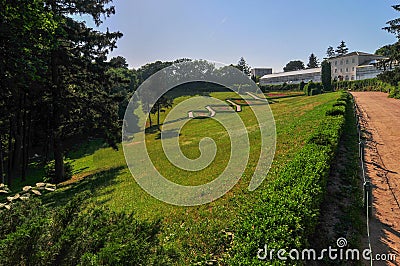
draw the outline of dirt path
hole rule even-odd
[[[370,224],[371,243],[373,254],[396,254],[396,261],[389,262],[375,261],[373,265],[400,265],[400,159],[400,100],[387,98],[387,94],[379,92],[352,92],[360,110],[361,120],[361,125],[365,130],[365,134],[367,139],[365,149],[365,161],[367,174],[371,179],[373,186],[373,215]],[[363,242],[367,241],[366,237]]]

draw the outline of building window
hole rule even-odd
[[[346,72],[349,72],[349,68],[346,68]]]
[[[347,75],[346,74],[345,80],[349,80],[349,76]]]
[[[356,70],[355,69],[355,67],[352,67],[352,71]]]
[[[346,64],[350,63],[349,62],[348,58],[347,60],[346,58]]]
[[[352,58],[352,63],[355,63],[355,58]]]
[[[341,60],[340,63],[340,65],[343,65],[343,60]]]
[[[335,67],[334,73],[337,73],[337,69]]]
[[[341,68],[340,70],[341,74],[343,72]]]
[[[355,78],[353,74],[351,77],[351,80],[354,80]]]
[[[337,61],[335,61],[335,67],[337,65]]]

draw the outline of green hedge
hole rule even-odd
[[[359,80],[349,81],[334,81],[333,83],[333,87],[337,90],[343,90],[362,91],[376,91],[389,92],[393,86],[392,86],[388,83],[383,82],[380,80],[376,78],[372,78],[372,79]]]
[[[235,237],[234,246],[231,253],[232,259],[230,264],[239,265],[255,265],[261,262],[257,257],[258,250],[267,244],[268,250],[274,250],[284,249],[288,252],[292,249],[302,249],[308,247],[308,237],[312,235],[319,218],[321,204],[324,196],[331,163],[337,150],[345,120],[343,115],[332,116],[328,114],[324,121],[310,137],[306,144],[296,156],[285,167],[277,178],[269,182],[257,205],[246,213],[240,222]],[[288,262],[278,260],[275,252],[274,260],[268,262],[275,265],[284,265]],[[337,102],[345,102],[350,106],[349,94],[345,93]],[[343,105],[330,110],[343,109]]]
[[[284,83],[280,85],[261,85],[259,86],[263,93],[274,91],[297,91],[301,90],[300,85],[301,84],[290,84]]]

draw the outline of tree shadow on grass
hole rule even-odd
[[[115,179],[125,167],[121,166],[113,168],[94,173],[90,173],[86,176],[81,177],[81,179],[71,183],[67,183],[66,185],[62,185],[54,192],[44,195],[42,199],[44,204],[54,207],[60,206],[67,203],[72,197],[78,194],[85,192],[89,192],[96,197],[111,193],[116,189],[108,189],[107,192],[100,192],[101,189],[111,186],[113,186],[120,182],[115,180]],[[105,200],[104,203],[109,200]]]
[[[73,160],[77,159],[93,154],[98,150],[100,149],[109,146],[105,144],[105,142],[101,139],[95,139],[91,140],[88,140],[78,144],[75,144],[68,152],[67,150],[66,158]]]

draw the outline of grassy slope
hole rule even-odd
[[[247,191],[247,186],[258,158],[256,140],[259,133],[254,127],[254,116],[246,107],[240,114],[249,130],[253,153],[241,181],[228,193],[220,199],[209,204],[195,207],[179,207],[168,205],[153,198],[145,192],[137,185],[126,166],[122,150],[114,151],[109,148],[101,148],[92,153],[82,157],[76,156],[73,162],[74,168],[78,173],[75,177],[78,181],[65,187],[48,198],[48,200],[58,204],[71,195],[84,190],[91,190],[94,194],[93,202],[109,205],[113,209],[119,211],[134,212],[140,219],[152,219],[163,218],[164,226],[162,241],[166,247],[173,247],[182,253],[181,260],[188,261],[202,261],[214,258],[220,259],[225,250],[229,247],[229,240],[227,234],[234,225],[234,219],[242,208],[251,207],[262,187],[251,193]],[[285,163],[303,146],[304,142],[317,126],[332,102],[338,97],[336,93],[332,93],[310,97],[298,97],[275,100],[271,107],[275,117],[277,129],[277,144],[275,158],[267,180],[275,177]],[[229,141],[223,128],[211,119],[204,119],[190,122],[184,127],[180,141],[185,154],[193,158],[198,156],[198,140],[205,136],[215,136],[218,148],[223,150],[218,152],[215,160],[221,163],[214,163],[199,174],[187,179],[188,175],[182,171],[177,175],[171,175],[176,171],[163,157],[159,155],[161,146],[156,134],[149,134],[147,145],[151,157],[162,171],[177,182],[184,184],[197,184],[207,182],[225,166],[226,157],[230,150]],[[224,92],[213,93],[213,96],[222,99],[234,95]],[[207,131],[206,135],[198,130],[199,126]],[[176,99],[175,104],[185,98]],[[90,149],[99,144],[94,142]]]

